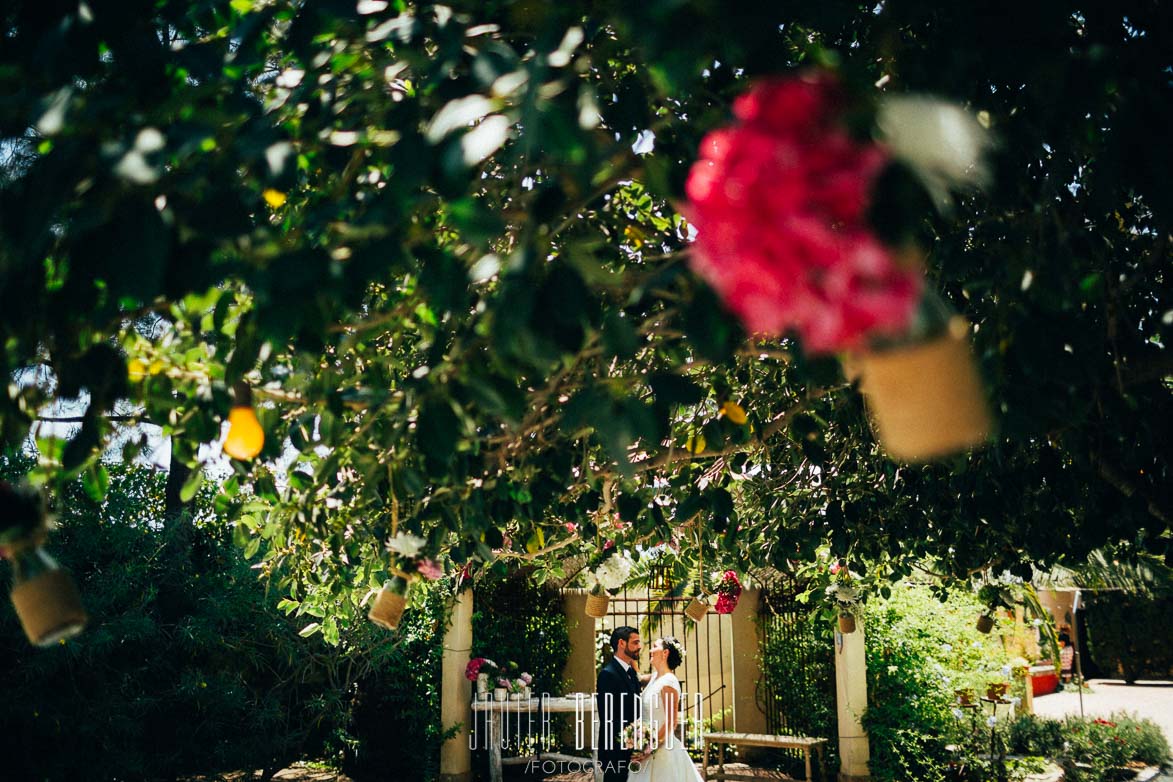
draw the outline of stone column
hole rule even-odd
[[[862,616],[856,616],[856,632],[844,635],[836,631],[834,636],[835,650],[836,690],[840,759],[839,782],[862,782],[870,779],[869,762],[870,752],[868,738],[860,720],[867,707],[867,692],[864,624]]]
[[[597,620],[585,614],[587,591],[579,589],[563,589],[563,608],[567,621],[570,649],[562,674],[567,688],[567,693],[573,692],[595,693],[597,673],[595,659],[595,644]],[[581,728],[573,718],[566,720],[562,738],[564,744],[575,749],[572,754],[590,756],[593,736],[593,726],[591,722],[591,709],[587,707]],[[561,695],[566,693],[552,693],[552,695]]]
[[[439,782],[471,782],[473,778],[469,737],[472,715],[470,707],[471,686],[464,676],[472,645],[473,594],[471,589],[463,589],[456,596],[449,625],[446,630],[443,643],[441,698],[441,726],[447,729],[459,723],[461,728],[457,734],[441,745]]]
[[[744,733],[767,733],[766,716],[757,704],[756,693],[757,685],[762,676],[758,658],[761,636],[757,623],[760,601],[760,589],[744,589],[737,607],[731,616],[732,655],[732,676],[734,720],[731,730]]]
[[[564,589],[563,593],[563,610],[566,617],[570,644],[570,651],[562,673],[569,692],[594,693],[596,685],[595,644],[597,621],[585,614],[585,606],[588,593],[584,590],[576,589]],[[560,695],[565,693],[550,693],[554,695]]]

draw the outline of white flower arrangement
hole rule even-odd
[[[386,547],[389,550],[408,558],[414,558],[419,555],[426,543],[426,539],[419,536],[404,532],[399,532],[387,542]]]
[[[626,557],[616,555],[607,558],[594,570],[594,577],[599,587],[611,592],[620,589],[626,583],[630,576],[633,564]]]
[[[948,208],[952,203],[949,192],[953,188],[979,188],[989,183],[992,175],[984,157],[994,143],[979,117],[952,103],[925,96],[888,96],[881,100],[877,121],[882,137],[894,156],[904,161],[922,181],[939,207]]]
[[[826,588],[825,593],[827,597],[838,604],[840,608],[849,608],[856,605],[859,601],[859,591],[849,584],[841,582],[835,582]]]

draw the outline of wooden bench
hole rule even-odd
[[[808,781],[812,780],[812,770],[811,755],[812,749],[817,755],[821,777],[825,772],[823,758],[823,748],[828,739],[795,736],[725,732],[704,733],[703,768],[702,775],[704,780],[755,780],[759,777],[734,773],[725,773],[725,746],[761,747],[776,749],[795,749],[802,750],[804,754],[806,777]],[[717,772],[710,774],[710,745],[716,745],[718,752]]]

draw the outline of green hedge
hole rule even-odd
[[[1168,679],[1173,678],[1173,596],[1146,597],[1112,593],[1105,593],[1089,597],[1086,609],[1086,621],[1089,651],[1096,664],[1110,676],[1121,675],[1129,684],[1143,678]]]
[[[345,728],[348,693],[334,686],[346,660],[317,640],[300,638],[295,622],[274,609],[275,601],[233,545],[227,530],[215,524],[162,526],[165,474],[143,467],[112,467],[109,492],[101,505],[91,500],[79,485],[70,485],[56,500],[60,528],[52,535],[51,552],[74,573],[91,619],[86,632],[65,644],[44,650],[29,646],[10,607],[0,611],[0,665],[4,671],[4,698],[0,700],[0,733],[4,738],[3,778],[26,780],[148,780],[255,768],[271,773],[302,757],[322,757],[333,737]],[[0,475],[17,478],[28,465],[20,459],[0,463]],[[209,495],[197,499],[197,519],[207,515]]]

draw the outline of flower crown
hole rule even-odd
[[[680,656],[682,661],[685,656],[685,651],[679,640],[674,637],[670,636],[662,639],[665,647],[669,647],[673,650]]]

